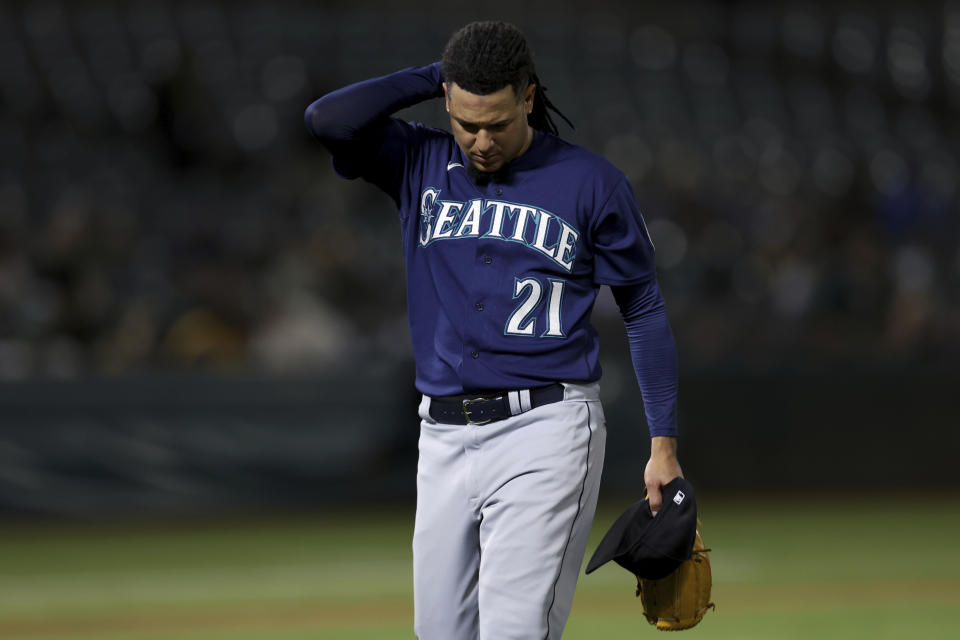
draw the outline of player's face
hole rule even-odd
[[[526,151],[533,137],[533,131],[527,121],[527,115],[532,111],[535,85],[528,86],[522,101],[518,99],[513,87],[509,86],[489,95],[477,95],[464,90],[454,83],[444,83],[447,109],[450,115],[453,134],[463,152],[479,171],[494,172]]]

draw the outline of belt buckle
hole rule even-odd
[[[469,405],[472,403],[480,402],[486,399],[482,397],[470,399],[464,399],[462,402],[462,410],[468,424],[477,425],[483,425],[492,422],[492,418],[481,421],[474,421],[471,416]]]

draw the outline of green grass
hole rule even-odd
[[[387,640],[413,638],[410,578],[412,510],[249,521],[80,526],[31,525],[0,528],[0,639],[191,640]],[[725,640],[835,638],[839,639],[954,638],[960,602],[960,546],[954,542],[960,529],[960,496],[865,498],[850,495],[844,499],[700,499],[702,534],[711,552],[717,610],[684,636]],[[642,618],[631,575],[612,564],[581,578],[565,639],[660,637]],[[597,517],[588,554],[626,502],[608,501]]]

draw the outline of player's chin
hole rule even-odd
[[[504,163],[502,157],[498,156],[485,159],[474,155],[471,159],[474,166],[478,171],[490,173],[495,172],[501,168]]]

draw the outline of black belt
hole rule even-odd
[[[564,386],[558,382],[547,386],[521,390],[439,397],[431,397],[429,413],[431,417],[439,423],[463,425],[470,424],[485,424],[507,418],[541,406],[560,401],[564,396]]]

